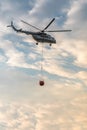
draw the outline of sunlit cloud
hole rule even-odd
[[[6,0],[2,1],[0,0],[0,61],[0,126],[1,130],[27,130],[25,129],[34,130],[42,130],[40,129],[53,130],[86,130],[87,128],[87,80],[87,43],[86,45],[87,37],[87,29],[86,31],[87,23],[87,18],[86,14],[87,10],[87,1],[77,0],[53,0],[31,0],[33,1],[27,0],[21,0],[21,2],[16,0],[14,1],[10,0],[6,1]],[[50,20],[55,17],[55,20],[49,28],[53,30],[62,29],[72,29],[72,32],[60,33],[50,33],[56,40],[58,42],[50,47],[47,43],[43,44],[39,43],[36,47],[36,42],[32,37],[27,35],[14,32],[11,28],[7,28],[11,21],[13,21],[15,26],[20,29],[36,31],[31,27],[29,27],[21,22],[22,19],[41,29],[45,28],[45,27],[50,21]],[[43,87],[39,85],[39,81],[43,78],[45,84]],[[43,75],[41,75],[41,65],[43,65]]]

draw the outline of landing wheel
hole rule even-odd
[[[38,45],[38,43],[35,44]]]
[[[52,46],[51,42],[49,45]]]

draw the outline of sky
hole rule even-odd
[[[51,130],[87,130],[87,41],[87,0],[25,0],[0,0],[0,129],[3,130]],[[72,32],[60,33],[48,33],[57,39],[55,40],[58,42],[50,47],[47,43],[43,44],[43,77],[41,77],[41,68],[42,50],[42,46],[41,42],[37,47],[36,43],[31,36],[23,34],[19,34],[10,28],[6,28],[13,20],[15,27],[30,31],[37,31],[32,28],[22,23],[21,20],[24,20],[29,23],[41,29],[45,28],[46,26],[54,17],[55,20],[48,29],[72,29]],[[43,78],[45,82],[45,86],[39,86],[39,81]]]

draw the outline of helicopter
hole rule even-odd
[[[23,30],[21,27],[21,29],[17,29],[13,24],[13,21],[11,21],[11,25],[6,26],[8,27],[12,27],[14,31],[16,31],[18,33],[25,33],[27,35],[32,35],[33,39],[36,41],[36,45],[38,45],[38,42],[45,43],[49,43],[50,47],[52,44],[56,44],[56,39],[47,33],[45,32],[69,32],[73,30],[47,30],[48,27],[54,22],[55,18],[53,18],[46,27],[42,30],[38,28],[37,27],[30,24],[23,20],[20,21],[23,22],[23,23],[28,25],[38,30],[37,32]]]

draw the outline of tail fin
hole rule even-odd
[[[13,21],[11,21],[11,24],[6,27],[11,27],[14,31],[18,32],[22,32],[22,29],[18,29],[13,25]]]
[[[11,25],[6,26],[8,27],[13,27],[13,21],[11,21]]]

